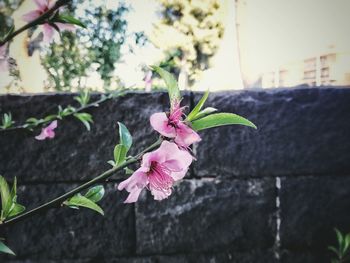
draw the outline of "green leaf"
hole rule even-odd
[[[92,201],[84,196],[80,195],[82,194],[77,194],[68,200],[63,203],[68,206],[79,207],[83,207],[94,210],[102,215],[104,215],[102,208]]]
[[[124,168],[126,175],[130,175],[134,173],[134,170],[131,169],[127,167]]]
[[[208,89],[204,94],[200,100],[194,108],[189,114],[186,119],[189,121],[192,121],[200,111],[202,108],[204,104],[208,97],[209,93]]]
[[[336,228],[333,230],[336,232],[338,244],[339,244],[339,247],[342,247],[343,241],[343,237],[341,232]]]
[[[90,123],[93,123],[92,116],[91,114],[87,113],[75,113],[74,116],[80,120],[85,126],[88,131],[90,131]]]
[[[157,72],[161,77],[164,81],[167,87],[170,101],[171,107],[176,102],[180,102],[181,98],[180,92],[178,86],[178,84],[173,75],[167,71],[157,66],[152,66],[151,68]]]
[[[333,252],[339,257],[340,257],[340,255],[338,251],[335,247],[331,246],[329,246],[328,249],[329,250]]]
[[[57,22],[59,22],[73,24],[81,27],[86,28],[86,25],[79,20],[69,15],[65,14],[60,14],[62,15],[59,15],[57,19],[54,20]]]
[[[116,166],[115,162],[113,160],[109,160],[108,162],[107,160],[107,163],[114,167],[115,166]]]
[[[217,113],[202,118],[194,121],[192,123],[192,127],[197,131],[210,128],[226,125],[243,125],[255,128],[256,129],[257,128],[253,123],[246,119],[238,115],[230,113]]]
[[[118,165],[124,162],[126,158],[127,150],[126,146],[122,144],[119,144],[115,146],[114,151],[114,160],[116,165]]]
[[[10,254],[15,256],[15,253],[7,246],[1,241],[0,242],[0,252],[3,253]]]
[[[100,201],[103,197],[105,193],[105,190],[103,186],[102,185],[98,185],[89,189],[87,193],[84,196],[95,203]]]
[[[129,131],[126,127],[125,125],[120,122],[118,122],[119,128],[119,130],[120,144],[124,145],[126,148],[126,153],[128,152],[132,145],[132,137]]]
[[[10,192],[9,187],[4,177],[0,176],[0,192],[2,208],[2,214],[8,214],[8,209],[9,209],[7,204],[10,202],[11,202],[11,196]]]
[[[13,33],[15,29],[14,25],[12,25],[8,32],[1,38],[1,40],[6,39],[9,35]]]
[[[212,107],[208,107],[198,113],[197,114],[192,120],[192,121],[198,119],[202,118],[217,111],[217,109]]]
[[[23,212],[24,210],[25,212],[25,207],[19,204],[15,203],[13,203],[13,206],[11,208],[7,217],[10,218],[15,216]]]

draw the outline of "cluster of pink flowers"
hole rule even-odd
[[[129,195],[124,203],[132,203],[137,201],[141,191],[145,188],[149,189],[155,200],[162,200],[168,197],[172,191],[172,187],[176,181],[181,180],[187,172],[189,167],[193,160],[193,156],[188,151],[190,145],[201,140],[199,135],[183,121],[183,109],[178,101],[174,105],[169,113],[162,112],[153,114],[150,118],[150,122],[153,128],[166,138],[157,150],[144,154],[142,160],[141,167],[137,170],[127,179],[118,185],[118,189],[128,191]]]
[[[23,15],[22,19],[27,22],[30,22],[34,20],[49,10],[54,7],[56,1],[50,0],[34,0],[35,3],[37,7],[38,8],[34,10],[27,13]],[[42,25],[43,38],[44,42],[50,43],[53,40],[55,31],[55,26],[61,31],[65,30],[74,31],[75,29],[74,25],[63,23],[55,22],[53,27],[53,25],[52,24],[46,23]]]

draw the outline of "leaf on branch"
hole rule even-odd
[[[5,253],[7,254],[14,255],[15,257],[15,253],[7,246],[1,241],[0,242],[0,251],[1,253]]]
[[[66,14],[62,14],[60,15],[56,18],[55,19],[54,21],[57,22],[66,23],[76,25],[81,27],[86,28],[86,25],[84,23],[77,19],[72,16]]]
[[[168,90],[169,97],[171,106],[172,107],[175,102],[180,102],[181,98],[181,97],[177,81],[176,80],[172,74],[165,70],[157,66],[152,66],[151,68],[157,72],[161,77],[164,81]]]
[[[191,120],[193,121],[204,117],[217,111],[217,109],[212,107],[208,107],[203,110],[197,113],[197,115]]]
[[[2,126],[1,124],[0,128],[5,129],[10,128],[14,123],[14,121],[12,121],[12,117],[11,113],[4,113],[2,119]]]
[[[116,165],[118,165],[124,162],[126,158],[127,150],[126,146],[122,144],[119,144],[115,146],[114,151],[114,161]]]
[[[74,116],[80,120],[85,126],[88,131],[90,131],[90,123],[93,123],[92,115],[88,113],[75,113]]]
[[[0,194],[2,202],[1,216],[0,220],[2,221],[8,218],[14,217],[15,216],[21,213],[25,210],[25,207],[17,203],[17,180],[15,176],[13,184],[11,191],[9,190],[9,186],[6,181],[4,177],[0,176]]]
[[[84,107],[89,103],[90,99],[90,94],[87,90],[83,90],[80,94],[79,96],[75,96],[74,99],[79,102],[79,104],[82,106],[80,107]]]
[[[128,152],[132,145],[132,137],[129,131],[126,127],[125,125],[120,122],[118,122],[119,130],[120,144],[124,145],[126,148],[126,153]]]
[[[186,119],[189,121],[191,121],[195,119],[195,118],[202,108],[208,97],[209,93],[208,89],[204,94],[200,100],[194,108],[189,114]]]
[[[251,127],[255,129],[257,129],[257,127],[250,121],[238,115],[230,113],[217,113],[202,118],[197,120],[192,121],[192,127],[197,131],[220,126],[229,125],[242,125]]]
[[[101,214],[102,215],[104,215],[104,213],[101,207],[99,206],[94,202],[86,197],[81,195],[82,194],[78,194],[68,199],[70,200],[65,201],[64,204],[70,207],[72,206],[76,209],[78,207],[84,207],[95,211]]]
[[[100,201],[103,197],[105,193],[105,190],[103,186],[102,185],[98,185],[89,189],[87,193],[84,196],[95,203]]]

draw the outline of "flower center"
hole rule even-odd
[[[174,180],[170,175],[171,171],[166,167],[164,165],[160,164],[157,162],[152,162],[151,165],[149,173],[148,171],[149,182],[149,186],[150,190],[154,189],[155,190],[161,191],[165,193],[168,193],[171,188],[173,184]]]

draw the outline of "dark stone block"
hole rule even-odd
[[[331,262],[331,258],[330,253],[329,254],[326,250],[324,251],[301,251],[293,252],[285,250],[281,253],[281,257],[280,262],[283,263],[329,263]]]
[[[94,123],[90,132],[86,130],[82,123],[74,118],[69,118],[59,122],[59,126],[56,130],[56,136],[54,140],[37,141],[33,138],[41,131],[33,133],[24,130],[20,131],[9,131],[0,134],[0,174],[12,178],[16,176],[21,182],[78,181],[92,178],[110,167],[107,161],[113,159],[113,150],[118,140],[118,121],[123,122],[128,128],[134,137],[134,146],[129,154],[134,154],[155,141],[158,135],[151,127],[149,123],[150,114],[160,111],[168,110],[168,95],[164,93],[129,93],[124,96],[105,102],[96,108],[91,108],[86,111],[93,115]],[[27,118],[34,116],[39,118],[57,112],[57,105],[65,106],[69,104],[76,105],[72,101],[73,95],[52,95],[18,96],[0,96],[0,113],[12,112],[14,119],[23,121]],[[183,103],[189,105],[189,95],[185,95]]]
[[[116,190],[113,184],[106,185],[106,197],[99,202],[106,214],[104,217],[91,210],[82,208],[78,210],[72,209],[65,207],[48,211],[45,214],[36,216],[11,226],[7,230],[8,236],[7,241],[8,245],[16,252],[18,259],[45,260],[75,259],[96,258],[112,258],[118,256],[131,254],[135,247],[135,240],[134,217],[133,206],[123,204],[122,201],[125,195]],[[37,185],[21,186],[18,191],[19,193],[19,202],[24,204],[27,208],[34,207],[46,200],[56,197],[68,189],[72,189],[73,185],[63,184],[57,184],[55,185]]]
[[[350,122],[350,89],[331,88],[321,89],[280,89],[256,91],[223,92],[210,94],[208,101],[206,105],[218,108],[221,112],[231,112],[246,117],[257,125],[258,130],[242,126],[221,127],[201,132],[202,140],[198,145],[197,150],[198,160],[195,164],[195,175],[200,176],[273,176],[330,174],[341,175],[348,174],[350,170],[350,142],[349,138]],[[200,96],[196,95],[195,100],[199,100]]]
[[[143,193],[141,201],[136,204],[136,216],[137,254],[146,254],[200,252],[212,252],[230,249],[237,251],[245,251],[255,249],[268,249],[273,246],[275,233],[274,213],[275,209],[275,191],[273,179],[261,179],[243,181],[239,180],[225,181],[214,179],[204,179],[200,180],[185,180],[175,187],[174,192],[168,199],[161,202],[154,201],[151,195]]]
[[[336,245],[336,236],[333,229],[337,227],[344,233],[350,232],[350,187],[350,177],[330,177],[313,177],[283,178],[281,182],[280,200],[281,202],[281,226],[280,230],[282,247],[294,251],[304,251],[310,249],[316,251],[320,254],[324,253],[329,245]]]

